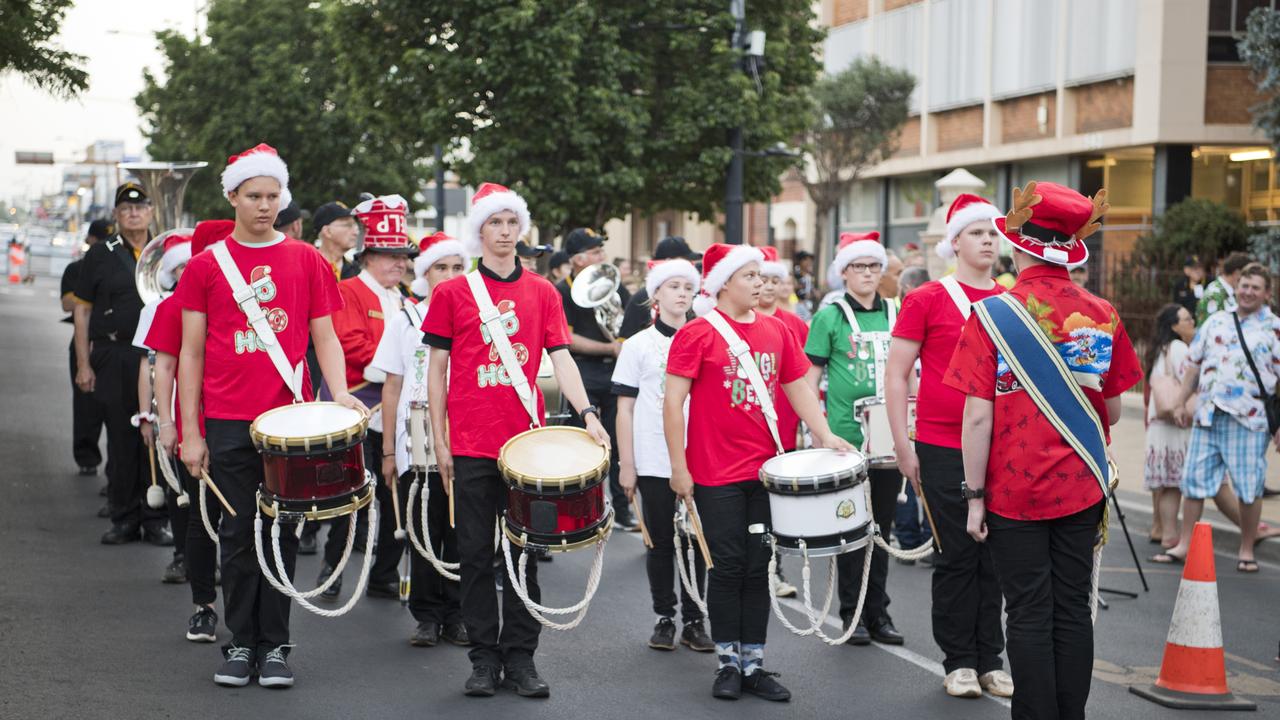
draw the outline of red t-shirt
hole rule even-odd
[[[991,447],[986,476],[986,506],[994,514],[1020,520],[1044,520],[1067,516],[1090,507],[1103,499],[1099,484],[1089,469],[1040,411],[998,352],[974,313],[965,326],[945,378],[946,384],[962,393],[994,401]],[[1073,285],[1065,268],[1042,265],[1024,269],[1010,293],[1023,303],[1049,335],[1100,418],[1109,440],[1110,420],[1104,400],[1126,391],[1141,379],[1140,363],[1115,309],[1109,303]]]
[[[797,433],[800,419],[783,392],[779,391],[777,395],[777,407],[779,430],[784,448],[789,451],[796,449],[797,443]],[[779,307],[773,316],[782,322],[795,336],[801,348],[805,346],[809,332],[809,327],[807,323],[794,313]]]
[[[435,287],[423,326],[424,341],[433,347],[450,350],[448,395],[450,451],[456,456],[497,458],[502,445],[511,437],[530,428],[530,418],[508,378],[496,349],[489,344],[487,329],[482,331],[478,306],[473,297],[466,276],[462,274]],[[568,347],[570,340],[559,292],[545,278],[518,268],[512,277],[501,280],[484,268],[480,273],[492,300],[500,312],[512,346],[527,379],[536,394],[538,417],[544,417],[544,401],[535,381],[544,348],[548,351]]]
[[[960,450],[964,394],[943,384],[943,375],[950,363],[965,320],[943,285],[937,281],[931,281],[910,292],[904,299],[891,335],[920,342],[921,374],[917,400],[916,440],[923,443]],[[960,283],[961,288],[971,303],[1004,292],[1004,288],[997,284],[990,290],[982,290]]]
[[[182,338],[182,310],[175,296],[171,295],[160,302],[157,306],[150,325],[146,331],[144,344],[155,352],[168,354],[177,358],[180,354]],[[179,444],[183,438],[180,399],[175,387],[173,398],[174,407],[173,416]],[[201,436],[205,436],[204,417],[202,413],[198,419]],[[175,379],[177,376],[177,365],[175,361]]]
[[[211,250],[197,255],[190,260],[175,295],[183,309],[204,313],[207,317],[202,400],[206,418],[251,421],[265,411],[290,403],[294,399],[236,302]],[[330,315],[343,307],[329,264],[313,246],[281,236],[274,242],[263,246],[247,246],[227,237],[226,244],[233,260],[248,283],[254,290],[291,367],[304,360],[309,338],[309,321]],[[304,361],[303,398],[311,398],[311,385]]]
[[[676,332],[668,355],[667,370],[669,374],[691,379],[687,435],[687,463],[694,482],[701,485],[715,486],[756,479],[761,465],[777,453],[765,418],[745,373],[738,366],[725,341],[705,318],[696,318]],[[727,318],[730,325],[751,348],[761,374],[774,401],[783,394],[780,386],[802,378],[810,366],[799,341],[782,320],[757,313],[754,322],[743,324]]]

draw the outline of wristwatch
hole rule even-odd
[[[961,492],[963,499],[968,500],[984,498],[985,494],[985,488],[980,488],[975,490],[968,487],[967,483],[962,481],[961,486]]]
[[[599,418],[599,411],[597,407],[593,405],[589,405],[581,410],[579,413],[580,418],[584,423],[587,415],[593,413]]]

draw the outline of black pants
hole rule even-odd
[[[379,523],[375,537],[375,548],[366,548],[366,552],[376,552],[368,580],[372,583],[399,583],[398,565],[405,549],[405,543],[395,537],[395,520],[390,490],[384,483],[381,471],[382,433],[369,431],[364,442],[364,455],[366,468],[371,472],[375,480],[375,496],[379,504]],[[336,566],[345,548],[352,514],[332,520],[324,550],[325,563],[332,567]],[[360,513],[355,519],[357,523],[357,543],[362,542],[367,532],[367,513]]]
[[[263,478],[263,461],[249,438],[249,421],[224,420],[209,418],[206,422],[206,436],[210,457],[210,475],[238,515],[223,517],[219,528],[225,623],[232,636],[232,645],[256,650],[260,656],[271,649],[289,643],[290,600],[272,587],[263,575],[256,556],[254,532],[256,492]],[[294,576],[298,543],[294,524],[282,524],[280,535],[281,551],[289,578]],[[262,535],[264,555],[273,570],[275,565],[271,548],[270,528],[271,519],[264,516]]]
[[[672,583],[680,585],[680,605],[682,618],[685,623],[702,622],[703,614],[689,595],[675,569],[674,515],[676,496],[670,487],[668,478],[640,476],[637,480],[642,512],[653,546],[646,552],[646,568],[654,612],[659,616],[671,618],[675,616],[676,598]],[[686,560],[689,549],[694,548],[695,561],[694,578],[700,593],[705,592],[705,561],[691,538],[682,539],[680,551],[682,561]]]
[[[458,544],[457,533],[449,524],[448,497],[444,490],[441,477],[437,472],[428,473],[426,487],[421,487],[413,507],[408,505],[408,492],[414,477],[412,472],[405,472],[399,479],[398,488],[406,517],[404,523],[408,527],[408,515],[412,514],[415,529],[424,543],[428,543],[438,559],[450,563],[458,561]],[[409,549],[411,575],[409,609],[415,621],[448,624],[461,622],[460,595],[460,582],[445,579],[429,561],[424,558],[414,549]],[[427,511],[428,518],[427,537],[423,537],[422,516],[422,497],[428,486],[429,492]]]
[[[494,459],[454,456],[455,473],[454,490],[455,519],[460,563],[462,616],[473,645],[469,655],[473,666],[513,667],[532,664],[541,628],[515,593],[508,590],[503,592],[500,625],[497,592],[494,583],[494,538],[498,519],[505,509],[506,487]],[[541,593],[537,581],[537,562],[531,560],[527,565],[528,595],[534,602],[541,602]],[[512,544],[512,561],[518,563],[521,549]]]
[[[1102,514],[1102,502],[1072,515],[1047,521],[1018,521],[987,513],[988,540],[1006,602],[1008,617],[1008,651],[1015,692],[1012,701],[1013,720],[1084,720],[1094,658],[1093,629],[1089,607],[1094,544]]]
[[[709,573],[706,598],[713,640],[718,643],[736,642],[758,644],[766,643],[768,619],[771,610],[768,577],[769,547],[766,533],[771,521],[768,493],[759,481],[752,479],[718,486],[695,485],[695,499],[714,566]]]
[[[192,507],[181,507],[178,503],[179,495],[170,488],[164,478],[159,476],[162,471],[158,464],[164,460],[158,455],[156,456],[158,481],[164,490],[167,511],[174,542],[173,547],[173,555],[175,559],[181,559],[185,557],[187,532]],[[180,472],[178,476],[180,485],[185,483]],[[180,462],[174,461],[177,465],[181,466]],[[199,508],[194,508],[197,513]],[[190,499],[195,497],[189,495]]]
[[[599,419],[610,438],[616,437],[617,396],[612,393],[610,388],[588,388],[586,390],[589,404],[599,408]],[[618,479],[619,475],[618,467],[619,459],[617,443],[611,443],[608,487],[616,519],[622,522],[631,517],[630,505]],[[577,413],[571,410],[573,416],[568,424],[577,427],[585,427],[585,423]]]
[[[890,603],[886,588],[888,568],[888,555],[886,551],[870,544],[863,548],[837,556],[838,584],[841,617],[846,620],[852,618],[857,606],[860,590],[866,550],[873,550],[866,597],[861,621],[868,626],[876,626],[890,619],[887,609]],[[884,539],[889,537],[897,511],[897,495],[901,488],[902,476],[895,468],[869,470],[869,480],[871,487],[871,513]]]
[[[185,537],[185,565],[191,589],[192,602],[196,605],[212,605],[216,600],[217,546],[207,533],[200,512],[200,484],[187,470],[185,464],[177,461],[178,475],[191,500],[187,511],[187,524],[184,528],[174,527],[175,548],[179,537]],[[206,508],[210,523],[217,531],[223,513],[222,506],[211,491],[207,491]]]
[[[140,364],[146,360],[140,353],[124,343],[96,342],[91,357],[91,364],[95,373],[94,401],[102,408],[106,422],[108,445],[108,498],[113,524],[136,526],[141,523],[151,527],[159,527],[168,521],[166,510],[149,508],[143,500],[150,481],[150,473],[146,447],[138,429],[132,425],[131,419],[138,411],[138,376]]]
[[[93,394],[81,391],[75,383],[75,378],[78,368],[76,355],[73,343],[70,349],[70,372],[72,384],[73,444],[73,457],[78,467],[88,467],[95,468],[101,465],[103,459],[99,445],[99,441],[105,424],[105,415],[103,407],[94,401]]]
[[[961,450],[916,442],[915,446],[920,463],[922,488],[935,522],[942,553],[935,555],[932,577],[932,628],[935,641],[944,653],[943,667],[948,673],[961,668],[972,668],[980,674],[1003,668],[1000,656],[1005,644],[1001,621],[1001,594],[990,545],[975,542],[966,532],[968,505],[961,495],[960,487],[964,477]]]

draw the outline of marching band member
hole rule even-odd
[[[975,195],[961,194],[948,209],[946,234],[935,250],[942,258],[956,261],[955,273],[939,281],[926,282],[906,297],[894,330],[886,375],[886,401],[899,469],[910,481],[917,496],[926,500],[936,526],[938,548],[932,574],[932,630],[935,641],[944,654],[944,691],[955,697],[979,697],[984,690],[999,697],[1010,697],[1014,687],[1000,656],[1004,648],[1000,592],[989,548],[974,541],[965,531],[966,504],[959,491],[965,474],[960,448],[964,395],[942,383],[972,303],[1005,291],[991,277],[991,269],[997,260],[998,236],[990,221],[1002,213],[988,201]],[[917,357],[921,367],[918,393],[916,435],[913,443],[907,427],[907,399]]]
[[[286,660],[289,649],[289,599],[274,589],[263,575],[256,560],[254,533],[256,492],[263,479],[263,462],[249,435],[249,424],[264,411],[312,396],[303,361],[309,336],[313,339],[325,381],[339,404],[368,412],[347,390],[343,354],[330,318],[343,304],[329,265],[313,246],[287,239],[271,227],[282,204],[288,205],[288,170],[273,148],[262,144],[229,159],[220,181],[235,214],[235,229],[220,248],[192,257],[176,295],[183,310],[183,332],[179,368],[179,387],[184,428],[198,427],[200,408],[204,408],[207,442],[197,431],[184,434],[180,454],[193,476],[207,470],[238,515],[223,518],[219,529],[225,622],[233,637],[223,649],[224,662],[214,676],[215,684],[246,686],[255,670],[263,687],[290,687],[295,680]],[[297,546],[296,535],[288,525],[279,540],[287,571],[293,575]],[[238,304],[231,291],[232,284],[254,291]],[[247,310],[264,316],[247,322]]]
[[[779,302],[783,279],[789,275],[788,268],[778,260],[777,248],[769,246],[759,248],[766,258],[761,264],[761,277],[763,284],[756,313],[778,318],[795,336],[800,346],[804,347],[810,332],[809,325],[796,314],[781,307]],[[796,449],[798,441],[799,418],[785,397],[780,396],[777,405],[779,430],[784,449],[788,451]]]
[[[898,314],[897,298],[882,298],[878,291],[888,260],[878,232],[841,234],[838,252],[828,271],[828,285],[844,288],[844,294],[815,314],[804,352],[813,364],[805,377],[816,395],[825,368],[828,380],[826,408],[831,430],[855,447],[861,447],[870,428],[863,428],[854,403],[867,398],[883,398],[883,379],[889,336]],[[863,548],[837,556],[840,614],[847,630],[857,607],[866,552],[873,551],[864,610],[848,644],[865,646],[873,640],[886,644],[903,645],[903,636],[897,631],[888,612],[890,601],[887,591],[888,555],[882,548]],[[888,538],[895,517],[902,476],[896,468],[870,468],[871,513],[882,534]]]
[[[431,349],[428,372],[428,402],[435,452],[445,491],[453,494],[459,549],[463,617],[473,646],[469,654],[474,669],[464,688],[470,696],[494,696],[502,671],[505,685],[528,697],[548,697],[550,689],[537,673],[533,659],[541,628],[514,592],[503,592],[501,630],[493,567],[495,528],[505,502],[506,488],[497,465],[499,450],[507,440],[545,418],[542,397],[533,389],[543,350],[548,350],[559,386],[595,440],[607,448],[609,441],[595,406],[589,405],[580,375],[568,351],[570,340],[558,292],[546,279],[522,269],[516,257],[516,241],[530,229],[530,218],[525,200],[500,184],[484,183],[474,196],[463,244],[468,253],[481,256],[476,272],[437,285],[422,330]],[[536,602],[542,597],[537,582],[537,563],[529,563],[527,579],[530,598]],[[480,302],[496,307],[501,316],[484,325],[480,322]],[[523,367],[508,371],[499,348]],[[521,385],[532,391],[530,406],[522,402]],[[497,338],[489,328],[500,324],[505,336]]]
[[[618,397],[618,443],[620,460],[620,482],[629,499],[640,489],[642,512],[652,545],[646,552],[646,567],[656,623],[648,646],[660,650],[675,650],[676,640],[674,582],[680,586],[680,602],[683,625],[679,642],[698,652],[712,652],[716,647],[705,631],[703,614],[677,577],[674,562],[677,551],[682,559],[693,544],[688,537],[679,549],[675,548],[673,516],[676,498],[670,487],[671,467],[663,430],[662,408],[668,352],[674,335],[687,321],[687,313],[698,290],[701,276],[688,260],[674,259],[652,263],[645,281],[645,296],[656,314],[653,324],[632,336],[624,343],[612,376],[613,391]],[[696,552],[693,580],[704,593],[705,560]]]
[[[618,337],[627,339],[653,324],[654,320],[652,305],[647,290],[639,289],[625,305],[624,316]],[[656,262],[673,259],[683,259],[693,263],[698,263],[703,255],[693,251],[682,236],[667,236],[660,240],[654,248],[652,260]]]
[[[73,455],[81,476],[96,476],[98,467],[103,460],[99,446],[100,439],[105,422],[104,408],[94,400],[92,394],[84,391],[76,384],[77,362],[74,329],[75,292],[78,285],[83,259],[76,259],[67,264],[61,277],[60,301],[64,312],[73,313],[61,321],[73,325],[73,337],[69,344],[70,368],[72,391],[72,427]],[[104,219],[97,219],[89,224],[84,241],[86,248],[110,238],[110,222]],[[105,506],[98,516],[109,517],[109,509]]]
[[[387,318],[396,317],[403,305],[403,297],[399,288],[417,248],[405,232],[407,202],[398,195],[369,199],[356,206],[354,213],[365,229],[362,245],[356,259],[361,268],[358,276],[341,281],[337,286],[344,305],[333,317],[332,324],[344,352],[347,386],[365,404],[374,408],[365,441],[364,455],[367,468],[376,480],[375,492],[381,508],[392,507],[391,489],[383,482],[381,457],[383,416],[380,404],[385,373],[369,366],[383,334]],[[366,590],[367,596],[394,599],[399,598],[399,564],[405,544],[395,537],[395,519],[390,511],[379,514],[375,548],[366,548],[365,552],[376,552]],[[358,521],[353,514],[333,520],[324,550],[324,563],[317,583],[322,584],[331,576],[344,551],[348,523]],[[341,590],[341,577],[322,596],[329,599],[337,598]],[[328,388],[321,388],[321,397],[328,397]]]
[[[707,589],[707,603],[719,666],[712,691],[714,698],[737,699],[743,690],[769,700],[787,701],[792,694],[762,667],[770,606],[768,577],[770,506],[767,492],[757,478],[761,465],[780,450],[777,428],[765,413],[782,389],[820,447],[850,450],[848,443],[831,433],[815,395],[803,381],[809,366],[798,341],[780,320],[754,312],[763,284],[759,273],[764,256],[756,247],[713,244],[704,255],[702,291],[694,307],[706,313],[681,328],[674,337],[668,360],[664,402],[664,430],[671,462],[671,488],[680,498],[696,498],[713,562]],[[729,351],[743,341],[749,351],[739,356]],[[688,444],[686,449],[685,399],[689,400]]]
[[[962,441],[968,534],[989,547],[1007,606],[1008,655],[1016,687],[1011,700],[1014,718],[1084,718],[1094,655],[1090,599],[1095,544],[1105,531],[1104,510],[1112,473],[1108,465],[1108,428],[1121,417],[1120,394],[1142,379],[1138,359],[1116,311],[1109,303],[1072,284],[1065,266],[1083,263],[1089,254],[1083,240],[1098,229],[1108,207],[1103,189],[1092,200],[1056,183],[1029,183],[1024,191],[1014,188],[1013,210],[991,222],[1014,245],[1018,279],[1008,293],[975,303],[944,378],[948,387],[965,394]]]
[[[414,265],[416,278],[410,287],[414,295],[424,298],[420,303],[407,303],[390,320],[369,366],[387,374],[382,390],[383,413],[381,455],[382,475],[392,487],[405,500],[413,477],[410,458],[408,423],[411,400],[426,401],[428,346],[423,343],[422,324],[425,319],[433,290],[445,281],[464,273],[469,261],[461,243],[441,231],[422,240]],[[459,582],[443,578],[433,565],[415,551],[409,550],[411,573],[408,609],[417,623],[410,640],[411,645],[427,647],[436,645],[441,638],[456,645],[470,645],[461,614]],[[429,494],[427,536],[423,538],[443,562],[458,562],[457,534],[448,521],[448,502],[439,473],[433,470],[428,473],[416,506],[403,505],[405,516],[421,517],[421,501]]]

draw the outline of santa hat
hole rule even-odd
[[[843,288],[844,284],[842,277],[845,268],[856,259],[862,257],[869,257],[879,262],[882,267],[887,265],[887,254],[879,239],[881,235],[876,230],[864,233],[845,232],[840,234],[837,253],[829,268],[827,281],[830,288],[836,290]]]
[[[222,241],[234,231],[235,223],[231,220],[205,220],[197,223],[191,237],[191,252],[193,256],[198,254],[212,245]]]
[[[172,290],[177,281],[172,272],[188,262],[192,256],[192,235],[174,233],[165,238],[163,242],[164,249],[159,270],[157,277],[162,290]]]
[[[286,165],[274,148],[264,143],[260,144],[239,154],[228,158],[227,165],[221,176],[221,184],[225,193],[232,192],[247,180],[256,177],[268,177],[276,179],[281,188],[278,206],[282,209],[287,208],[292,199],[288,186],[289,174]]]
[[[996,218],[991,222],[1017,249],[1050,263],[1068,267],[1083,264],[1089,256],[1084,240],[1101,228],[1100,219],[1111,207],[1106,201],[1108,191],[1102,189],[1091,199],[1070,188],[1055,183],[1031,181],[1024,189],[1015,188],[1013,205],[1008,215]]]
[[[645,279],[645,286],[649,299],[653,298],[658,288],[668,281],[674,278],[681,278],[689,280],[693,285],[695,294],[701,285],[701,278],[695,266],[687,260],[681,259],[670,259],[668,260],[655,260],[648,263],[648,272]]]
[[[701,292],[695,300],[693,309],[698,316],[704,315],[715,307],[717,295],[734,273],[753,262],[760,264],[764,263],[764,255],[760,249],[752,246],[714,243],[705,251],[703,259],[703,276]]]
[[[461,258],[464,266],[468,263],[470,259],[461,242],[441,231],[423,238],[419,246],[420,251],[414,262],[415,278],[410,286],[410,290],[418,296],[425,297],[429,295],[430,289],[426,279],[426,274],[429,268],[442,258],[456,255]]]
[[[517,194],[506,187],[495,183],[486,182],[481,185],[473,196],[471,210],[466,221],[466,227],[462,242],[469,255],[477,256],[481,255],[482,249],[480,230],[489,217],[499,212],[510,210],[518,216],[520,223],[520,236],[526,235],[531,226],[531,218],[526,201]]]
[[[944,239],[938,243],[935,250],[938,256],[948,260],[955,257],[955,248],[953,242],[966,227],[975,222],[992,220],[1003,215],[993,203],[979,196],[963,192],[953,202],[948,210],[946,221],[946,233]]]
[[[386,195],[363,201],[354,208],[353,212],[363,225],[365,230],[360,252],[369,251],[415,255],[419,250],[410,240],[406,231],[407,201],[399,195]]]
[[[759,248],[764,255],[764,261],[761,265],[761,275],[782,278],[786,276],[788,271],[785,265],[778,260],[778,253],[776,247],[770,246],[764,246]]]

